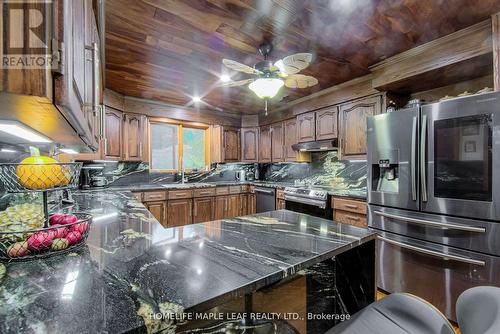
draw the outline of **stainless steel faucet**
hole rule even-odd
[[[187,179],[189,178],[185,177],[185,170],[183,158],[182,156],[180,163],[181,165],[181,184],[183,184],[189,180]]]

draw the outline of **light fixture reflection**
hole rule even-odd
[[[272,98],[278,93],[280,89],[284,84],[283,80],[275,78],[260,78],[250,83],[248,87],[260,98]]]
[[[72,299],[76,286],[77,280],[79,273],[79,271],[72,271],[74,272],[69,272],[66,277],[63,287],[61,295],[61,299],[68,300]]]

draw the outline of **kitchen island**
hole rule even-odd
[[[375,235],[367,230],[283,210],[174,228],[165,229],[129,191],[74,192],[75,205],[63,209],[67,212],[90,212],[94,218],[87,245],[77,251],[48,259],[28,262],[12,262],[5,265],[7,272],[0,277],[0,333],[32,332],[81,333],[145,331],[154,332],[160,330],[173,332],[209,324],[222,319],[207,319],[199,314],[215,315],[221,310],[249,315],[253,312],[272,312],[265,307],[274,303],[290,314],[300,314],[300,319],[276,319],[285,333],[293,333],[291,324],[301,332],[318,333],[334,324],[343,315],[355,312],[374,300],[375,294],[374,264],[375,260]],[[313,320],[303,319],[309,314],[318,317],[323,314],[340,316],[334,319]]]

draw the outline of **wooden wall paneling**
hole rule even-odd
[[[209,124],[215,124],[239,128],[241,125],[241,115],[211,110],[204,110],[202,111],[186,107],[169,105],[161,102],[125,97],[124,100],[124,111],[129,112],[137,112],[140,110],[141,114],[151,117],[160,117],[191,122],[199,122]]]
[[[493,15],[491,19],[492,21],[492,37],[493,59],[493,78],[494,88],[496,91],[500,91],[500,12]]]
[[[402,90],[401,86],[405,86],[413,84],[418,85],[422,88],[422,80],[415,80],[417,76],[436,70],[442,69],[457,63],[466,64],[466,60],[477,59],[480,63],[488,58],[484,56],[492,53],[492,31],[491,20],[487,20],[469,27],[437,39],[396,55],[385,60],[370,67],[373,74],[373,79],[372,84],[374,88],[381,90]],[[431,75],[428,79],[427,85],[431,88],[438,87],[440,78],[435,75]],[[463,64],[456,71],[460,72],[460,68],[464,71]]]

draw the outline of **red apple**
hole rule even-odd
[[[29,244],[25,241],[23,242],[17,242],[13,244],[10,245],[7,250],[7,255],[10,257],[21,257],[29,254],[28,245]]]
[[[77,222],[78,220],[76,216],[71,214],[67,214],[69,215],[66,215],[61,219],[60,224],[65,225],[71,224]]]
[[[80,233],[81,234],[85,233],[88,229],[88,222],[80,222],[82,223],[78,223],[71,226],[69,228],[70,231],[75,231]]]
[[[54,224],[56,225],[52,225],[52,227],[58,227],[52,231],[55,231],[55,235],[54,239],[57,238],[63,238],[67,235],[68,231],[68,229],[59,224]]]
[[[27,241],[28,245],[29,250],[41,250],[50,246],[54,238],[52,233],[49,233],[45,231],[39,231],[41,232],[37,232],[29,237]]]
[[[49,219],[49,224],[52,225],[61,224],[61,220],[65,217],[65,214],[57,213],[53,214],[52,214]]]
[[[81,234],[77,231],[72,231],[67,234],[65,238],[67,239],[70,245],[73,245],[79,243],[82,238]]]

